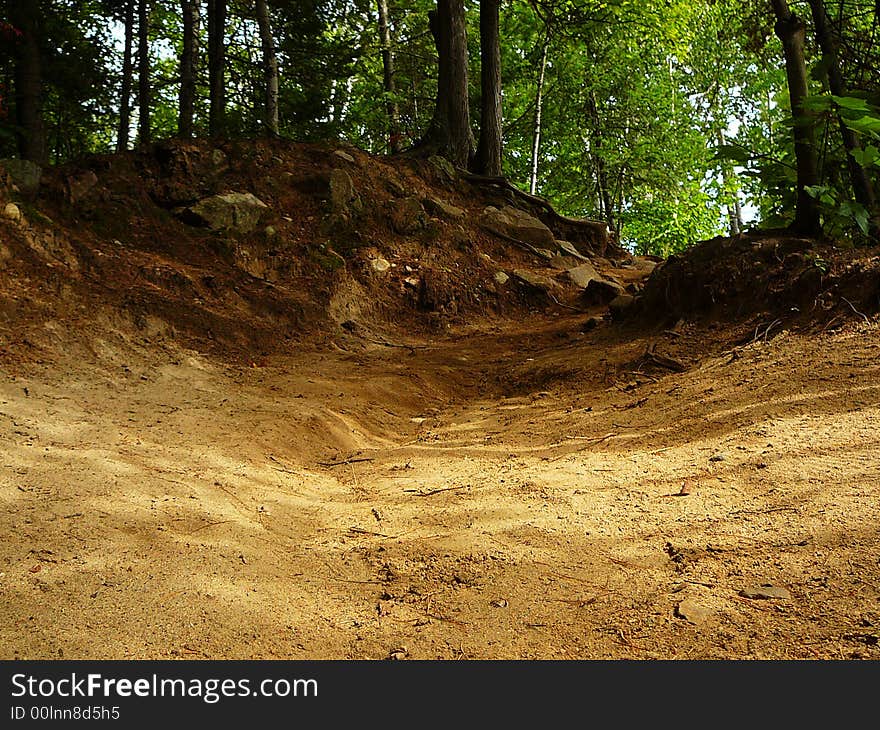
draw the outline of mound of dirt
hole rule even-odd
[[[681,255],[672,256],[656,269],[627,313],[631,318],[654,323],[669,324],[683,318],[702,318],[706,320],[743,320],[757,314],[773,315],[781,320],[823,325],[829,325],[848,316],[870,315],[880,310],[880,249],[841,250],[823,242],[783,235],[753,233],[732,238],[716,238],[699,244]]]
[[[565,274],[586,258],[600,253],[623,260],[632,258],[599,235],[599,224],[555,217],[539,204],[462,177],[436,160],[374,158],[356,149],[273,141],[198,141],[165,141],[136,152],[93,157],[74,164],[44,170],[38,192],[24,196],[6,179],[0,182],[0,333],[5,357],[39,358],[113,332],[120,337],[171,338],[183,346],[248,362],[306,341],[317,343],[352,336],[341,324],[354,321],[373,340],[390,327],[402,334],[435,333],[481,316],[516,315],[573,300],[580,289]],[[552,250],[540,250],[487,229],[482,223],[487,208],[515,203],[545,231]],[[533,286],[513,272],[530,271],[553,281],[552,290]],[[607,274],[615,263],[602,258]]]

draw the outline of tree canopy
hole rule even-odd
[[[804,222],[805,207],[826,233],[845,244],[862,244],[876,237],[875,189],[880,165],[880,8],[867,0],[791,2],[763,0],[481,0],[0,0],[0,156],[54,163],[174,136],[207,135],[242,137],[271,134],[298,141],[345,140],[375,154],[415,154],[428,147],[481,174],[502,174],[513,184],[549,199],[562,213],[600,219],[633,251],[665,255],[721,233],[737,234],[747,226],[781,227]],[[792,69],[805,68],[804,88],[795,93]]]

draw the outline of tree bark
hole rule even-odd
[[[842,97],[847,95],[847,91],[840,67],[837,49],[839,45],[830,23],[823,0],[809,0],[816,31],[816,35],[827,70],[829,89],[833,95]],[[865,208],[873,220],[876,201],[875,192],[867,172],[851,153],[860,149],[860,144],[856,133],[845,124],[842,117],[838,114],[842,136],[847,155],[847,160],[854,196],[857,202]],[[873,224],[876,234],[877,224],[875,220]]]
[[[139,0],[138,6],[138,141],[140,146],[148,145],[151,141],[151,99],[149,45],[149,19],[150,13],[149,0]]]
[[[500,0],[480,0],[481,70],[481,125],[476,157],[476,168],[479,173],[492,176],[502,176],[502,151],[503,147],[502,128],[502,90],[499,15]]]
[[[280,133],[278,100],[279,94],[279,77],[277,56],[271,26],[269,11],[265,0],[256,0],[256,15],[259,28],[263,57],[263,66],[266,90],[265,113],[265,124],[267,132],[274,137],[278,137]]]
[[[543,44],[541,61],[536,93],[532,148],[531,153],[529,190],[532,195],[536,195],[542,125],[543,96],[550,41],[549,32]]]
[[[13,26],[21,32],[21,36],[16,40],[14,51],[14,72],[17,133],[17,144],[20,158],[44,165],[48,159],[48,153],[43,106],[42,56],[39,44],[40,33],[39,22],[39,8],[33,0],[13,0],[9,5],[9,18]]]
[[[183,25],[183,40],[180,64],[180,81],[178,127],[178,135],[183,138],[192,138],[194,129],[194,110],[195,106],[198,45],[198,33],[200,21],[200,0],[182,0],[181,6]]]
[[[396,100],[395,63],[392,45],[389,18],[388,0],[378,0],[379,26],[380,41],[382,46],[383,74],[383,85],[386,98],[386,108],[389,126],[389,140],[388,147],[391,154],[399,153],[401,147],[400,142],[399,106]]]
[[[226,0],[208,0],[208,54],[209,76],[209,131],[211,135],[220,135],[224,129],[224,124],[226,99],[225,80],[226,52],[225,30],[226,26]]]
[[[817,201],[805,189],[818,183],[818,160],[814,137],[814,124],[810,116],[803,108],[803,103],[808,95],[808,75],[804,56],[805,26],[798,16],[791,12],[786,0],[771,0],[776,18],[775,31],[783,46],[790,100],[794,123],[793,128],[797,173],[797,198],[795,219],[791,227],[793,231],[805,235],[817,235],[822,232]]]
[[[437,0],[437,9],[429,14],[430,24],[438,52],[438,89],[434,114],[428,133],[419,146],[435,152],[460,167],[467,168],[473,155],[474,141],[470,125],[468,86],[468,61],[465,16],[463,0]]]
[[[127,150],[130,142],[131,108],[131,97],[133,81],[133,53],[134,31],[134,0],[126,0],[124,23],[124,44],[122,74],[120,94],[120,109],[116,148],[118,152]]]

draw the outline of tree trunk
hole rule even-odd
[[[395,72],[389,19],[388,0],[378,0],[379,24],[380,41],[382,46],[383,74],[383,83],[386,100],[386,107],[389,125],[389,150],[392,155],[400,152],[400,135],[399,108],[395,97],[396,93]]]
[[[139,116],[138,127],[138,137],[140,146],[148,145],[151,141],[151,102],[149,44],[149,0],[139,0],[138,7],[138,112]]]
[[[220,135],[224,129],[225,105],[226,101],[225,78],[226,52],[225,32],[226,24],[226,0],[208,0],[208,54],[209,76],[209,131],[211,135]]]
[[[816,35],[827,71],[829,89],[833,95],[842,97],[848,95],[840,68],[837,49],[838,43],[830,23],[823,0],[809,0],[816,31]],[[851,153],[861,148],[856,133],[843,122],[843,118],[839,115],[841,132],[847,155],[847,160],[855,200],[864,207],[873,219],[876,201],[875,192],[867,172]],[[876,220],[873,225],[876,233],[877,225]]]
[[[476,158],[476,171],[482,174],[492,176],[502,176],[502,91],[499,16],[500,0],[480,0],[481,68],[481,126]]]
[[[791,12],[785,0],[771,0],[776,18],[775,31],[783,46],[790,100],[794,123],[793,127],[797,172],[797,199],[795,219],[791,227],[793,231],[806,235],[815,235],[822,233],[817,202],[805,189],[818,183],[818,167],[817,152],[814,140],[814,124],[810,116],[803,108],[803,103],[808,95],[808,75],[804,56],[805,26],[798,16]]]
[[[193,137],[194,114],[196,90],[196,61],[198,53],[198,41],[200,18],[199,0],[182,0],[181,6],[183,25],[183,40],[180,64],[180,77],[178,135],[183,138],[189,138]]]
[[[536,195],[539,160],[539,154],[541,138],[543,96],[550,41],[549,32],[545,39],[542,49],[542,55],[536,93],[532,151],[531,150],[530,181],[529,190],[532,195]]]
[[[271,27],[270,18],[266,0],[256,0],[256,14],[258,23],[263,54],[263,61],[266,91],[265,114],[265,125],[269,134],[274,137],[279,136],[279,110],[278,106],[279,86],[278,62]]]
[[[128,149],[130,138],[131,110],[131,97],[133,81],[133,51],[134,29],[134,0],[126,0],[124,24],[124,45],[122,74],[120,94],[120,106],[119,123],[117,133],[117,151],[124,151]]]
[[[46,164],[48,155],[43,107],[42,59],[39,44],[40,31],[38,5],[32,0],[13,0],[9,5],[9,18],[13,26],[22,33],[15,43],[14,52],[14,71],[16,118],[18,129],[16,135],[20,158],[40,164]]]
[[[612,192],[610,188],[605,160],[601,153],[603,139],[602,124],[595,92],[591,89],[588,99],[588,106],[589,114],[592,124],[591,154],[596,175],[597,187],[603,211],[604,217],[610,231],[616,232],[617,228],[614,203],[612,199]]]
[[[470,124],[468,88],[468,60],[465,16],[463,0],[437,0],[437,9],[429,14],[430,24],[438,52],[438,88],[434,116],[427,134],[420,145],[446,158],[458,167],[467,168],[473,154],[474,142]]]

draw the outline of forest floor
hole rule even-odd
[[[358,230],[365,239],[329,268],[310,221],[323,215],[321,175],[346,161],[328,151],[279,145],[235,177],[234,185],[295,214],[275,220],[284,244],[268,248],[257,239],[222,239],[180,223],[142,193],[144,176],[115,159],[89,176],[88,208],[76,199],[76,174],[37,202],[21,206],[29,221],[0,222],[0,620],[1,659],[880,659],[880,259],[875,252],[841,252],[768,237],[709,242],[653,273],[630,318],[596,320],[608,307],[585,302],[560,273],[471,224],[486,203],[473,191],[431,188],[466,211],[458,228],[434,219],[431,241],[393,233],[379,213]],[[358,158],[356,181],[368,212],[395,202],[369,199],[394,174],[406,188],[424,184],[406,170]],[[522,285],[493,286],[493,273],[519,267],[560,279],[550,299]],[[621,278],[650,270],[596,256],[594,262]],[[297,171],[289,187],[278,188],[274,163]],[[396,268],[376,271],[377,256]]]

